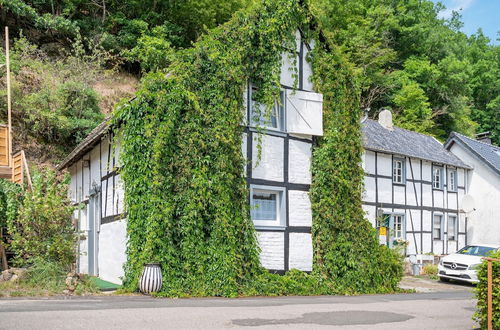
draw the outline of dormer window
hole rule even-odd
[[[283,131],[285,130],[285,123],[284,119],[285,111],[285,94],[284,90],[280,91],[280,99],[276,101],[272,109],[270,115],[266,107],[266,106],[262,104],[257,102],[254,97],[257,91],[256,87],[251,87],[251,108],[250,117],[253,125],[269,129]]]

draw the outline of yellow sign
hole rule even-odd
[[[379,227],[379,235],[384,236],[388,235],[387,234],[387,228],[385,227]]]

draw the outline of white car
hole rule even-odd
[[[475,283],[479,282],[477,275],[477,267],[482,263],[482,258],[496,251],[500,250],[499,246],[483,244],[479,245],[469,245],[461,249],[455,253],[442,258],[438,266],[438,276],[441,281],[449,281],[450,279],[468,282],[471,283]]]

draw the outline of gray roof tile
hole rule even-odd
[[[395,127],[392,131],[383,127],[376,121],[368,119],[362,124],[363,137],[363,141],[365,149],[407,156],[430,161],[463,168],[471,168],[456,156],[444,148],[442,144],[433,137],[412,131]]]
[[[500,174],[500,147],[489,144],[475,140],[458,133],[454,132],[450,135],[448,140],[445,144],[445,146],[448,150],[452,144],[457,142],[461,144],[483,162],[498,174]]]

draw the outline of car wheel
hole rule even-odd
[[[451,281],[447,278],[443,277],[439,277],[439,280],[442,282],[448,282]]]

